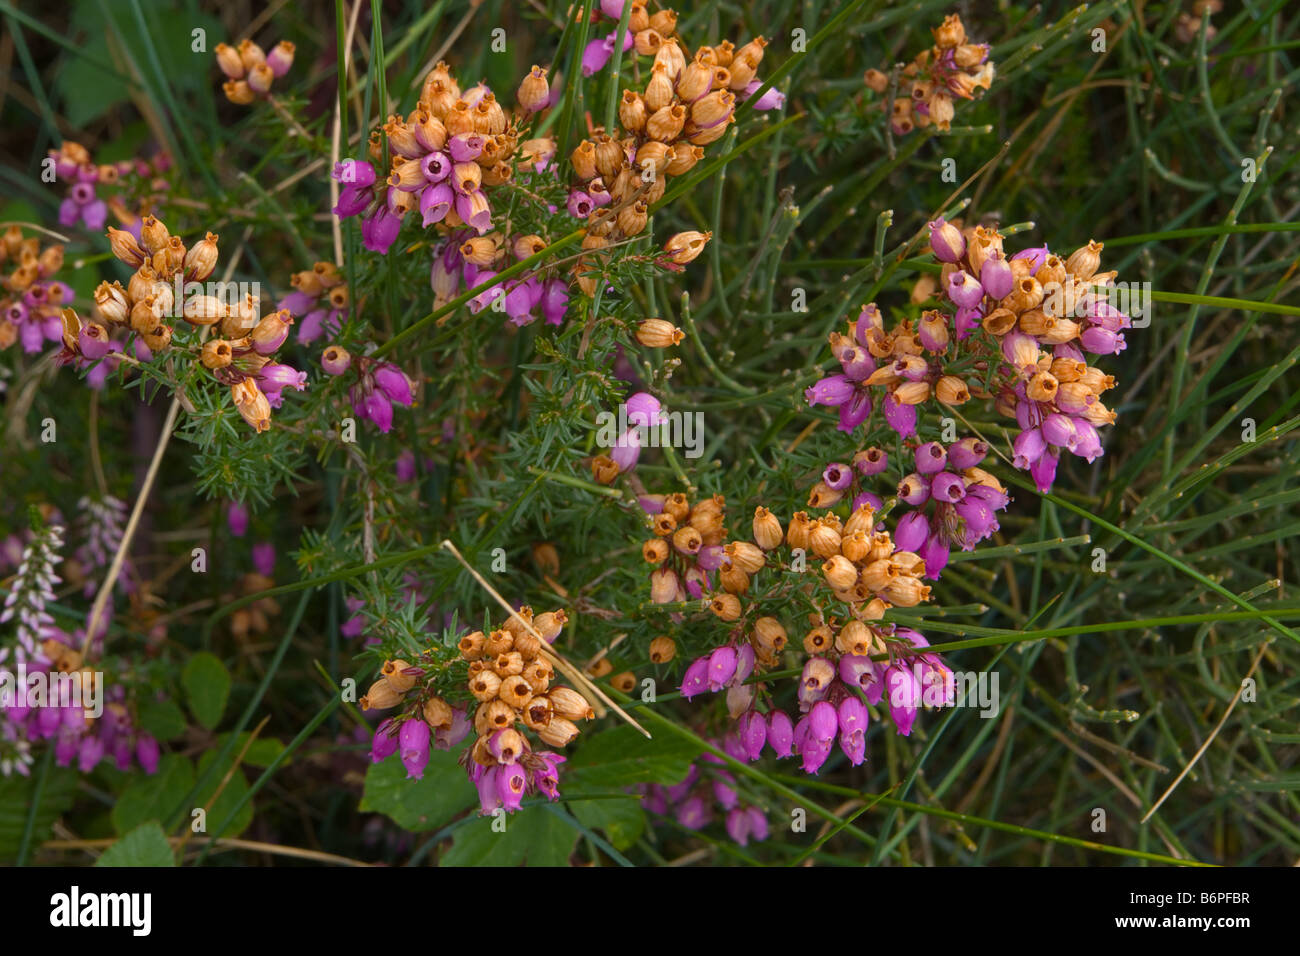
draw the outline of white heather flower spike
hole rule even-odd
[[[62,581],[54,572],[54,566],[63,559],[58,551],[63,545],[63,528],[57,525],[50,525],[36,534],[24,551],[13,586],[0,613],[0,623],[5,623],[16,616],[18,620],[16,631],[17,643],[16,660],[21,662],[38,655],[48,627],[52,627],[54,622],[46,610],[46,604],[54,599],[53,585]]]

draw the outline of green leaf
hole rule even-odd
[[[150,820],[158,821],[188,793],[195,781],[194,771],[189,759],[177,754],[164,754],[161,759],[158,771],[152,775],[142,775],[123,790],[112,810],[111,817],[115,831],[120,834],[131,832]]]
[[[8,778],[0,777],[0,862],[11,863],[17,859],[18,850],[27,821],[34,784],[33,778],[14,775]],[[50,836],[55,819],[72,806],[78,777],[74,769],[51,767],[37,811],[32,839],[34,846]]]
[[[249,746],[242,759],[242,765],[261,768],[269,766],[285,749],[284,741],[271,737],[260,737]],[[251,734],[243,731],[239,736],[233,751],[237,755],[243,751]],[[212,748],[219,752],[229,738],[230,734],[221,734]],[[292,761],[286,760],[286,764]]]
[[[158,700],[146,697],[139,705],[139,721],[142,728],[160,741],[172,740],[184,733],[186,726],[185,716],[179,706],[172,700]]]
[[[693,761],[701,751],[689,741],[670,734],[648,740],[631,726],[620,726],[601,732],[584,741],[573,757],[562,769],[561,786],[569,792],[607,792],[636,784],[651,783],[666,785],[676,784],[685,778]]]
[[[440,828],[477,802],[476,791],[457,762],[457,755],[452,752],[433,750],[422,780],[408,780],[403,764],[395,756],[368,768],[359,810],[383,813],[407,830],[420,831]]]
[[[163,829],[157,822],[151,821],[136,828],[108,848],[95,862],[95,867],[175,867],[175,859]]]
[[[242,769],[236,769],[216,800],[212,803],[212,797],[231,767],[236,752],[231,758],[231,762],[225,762],[212,777],[210,785],[204,788],[196,800],[195,807],[207,807],[206,818],[208,824],[214,827],[221,824],[247,794],[250,787]],[[236,837],[252,823],[254,812],[254,803],[250,800],[235,815],[223,833],[223,837]],[[199,760],[198,774],[203,775],[216,759],[219,751],[213,749],[205,753]]]
[[[639,839],[646,827],[646,817],[637,796],[629,795],[627,799],[610,799],[570,801],[568,805],[574,816],[585,826],[602,830],[613,846],[620,851],[629,848]]]
[[[191,657],[182,673],[181,681],[187,693],[189,709],[201,725],[210,730],[215,728],[220,721],[228,699],[232,679],[224,664],[215,655],[202,651]]]
[[[447,866],[567,866],[578,837],[577,831],[563,820],[540,806],[533,806],[504,817],[506,825],[502,833],[493,829],[493,822],[502,818],[488,817],[476,818],[456,831],[452,846],[441,856],[440,864]]]
[[[69,54],[64,57],[62,67],[54,77],[54,87],[62,101],[66,117],[71,127],[81,127],[103,115],[115,106],[128,100],[129,92],[126,84],[94,64],[94,59],[109,63],[113,62],[106,35],[100,32],[87,38],[84,48],[86,57]]]

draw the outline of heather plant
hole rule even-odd
[[[328,864],[557,865],[1282,864],[1300,853],[1295,787],[1296,541],[1296,131],[1284,114],[1300,19],[1282,0],[1229,13],[1216,4],[977,5],[856,0],[680,6],[637,0],[280,5],[263,14],[243,4],[78,3],[66,13],[3,8],[18,53],[4,110],[5,197],[0,212],[0,384],[6,452],[0,522],[0,861],[26,863],[257,864],[264,854]]]

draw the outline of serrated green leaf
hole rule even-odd
[[[95,867],[175,867],[175,858],[162,827],[156,821],[151,821],[136,828],[108,848],[95,862]]]
[[[119,834],[125,834],[136,829],[149,820],[158,820],[181,800],[194,784],[195,776],[190,760],[178,754],[165,754],[161,759],[158,771],[152,775],[142,775],[123,790],[112,809],[111,817],[115,831]]]

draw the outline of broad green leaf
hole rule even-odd
[[[440,828],[477,802],[476,791],[457,762],[457,753],[433,750],[422,780],[408,780],[403,763],[394,755],[379,764],[371,764],[366,773],[364,791],[359,810],[383,813],[407,830],[420,831]]]
[[[570,801],[568,805],[574,816],[585,826],[602,830],[615,848],[621,851],[633,845],[645,830],[646,818],[638,796],[630,795],[625,799],[608,799],[577,801]]]
[[[452,845],[441,857],[440,864],[446,866],[566,866],[579,836],[578,832],[561,818],[538,805],[505,816],[505,828],[503,833],[493,829],[493,823],[500,818],[488,816],[474,819],[457,830]]]
[[[136,779],[122,791],[113,808],[111,816],[114,828],[118,834],[125,834],[136,829],[149,820],[161,820],[188,792],[195,782],[193,767],[188,759],[178,754],[164,754],[161,759],[158,771],[152,775],[139,774]]]
[[[693,761],[700,751],[694,744],[675,735],[664,734],[649,740],[630,726],[619,726],[599,733],[584,741],[571,758],[561,769],[561,793],[603,793],[640,783],[675,784],[685,778]]]
[[[156,822],[151,821],[136,828],[108,848],[95,862],[95,867],[175,867],[174,856],[162,827]]]
[[[189,708],[201,725],[210,730],[215,728],[220,721],[228,699],[232,680],[224,664],[215,655],[205,652],[199,652],[191,657],[182,672],[181,681],[187,693]]]
[[[160,741],[172,740],[184,733],[186,726],[185,716],[179,706],[172,700],[159,700],[147,697],[140,702],[138,710],[140,726]]]
[[[128,86],[116,77],[99,68],[92,59],[111,64],[113,60],[106,36],[101,32],[88,37],[83,48],[86,58],[69,52],[64,55],[61,67],[55,75],[53,85],[63,105],[63,109],[71,127],[81,127],[105,114],[115,106],[129,100]]]

